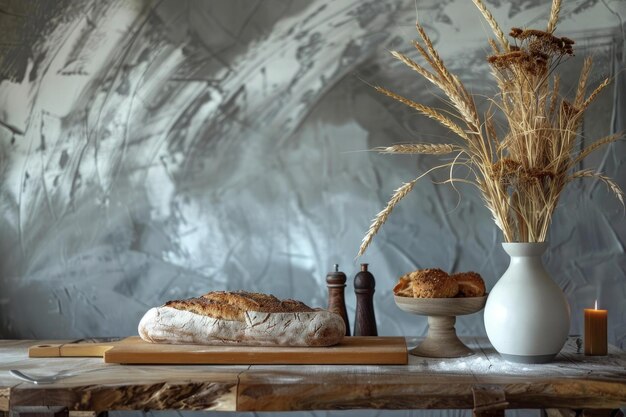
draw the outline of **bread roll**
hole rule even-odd
[[[414,296],[418,298],[448,298],[456,296],[458,292],[458,285],[456,281],[450,278],[450,276],[444,271],[435,267],[434,269],[427,269],[416,271],[417,272],[411,282]]]
[[[411,282],[411,273],[401,276],[398,282],[393,289],[394,294],[398,296],[408,297],[412,297],[414,296],[412,287]]]
[[[419,298],[446,298],[455,297],[458,292],[458,283],[453,279],[443,270],[436,268],[418,270],[411,272],[400,277],[399,281],[394,288],[394,294],[400,296]]]
[[[245,292],[211,292],[198,298],[170,301],[163,306],[150,309],[141,320],[138,328],[140,337],[145,341],[158,343],[224,345],[277,346],[328,346],[340,343],[345,333],[345,324],[339,315],[325,310],[313,309],[298,301],[290,300],[280,300],[271,295]]]
[[[472,271],[457,273],[450,276],[456,280],[459,286],[459,296],[470,297],[480,297],[484,296],[486,290],[484,282],[482,278],[478,273]]]

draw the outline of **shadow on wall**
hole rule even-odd
[[[2,15],[1,31],[10,44],[1,50],[0,141],[4,157],[0,204],[0,273],[0,337],[60,338],[133,335],[140,317],[150,306],[212,290],[244,288],[297,298],[316,306],[326,305],[325,273],[337,262],[351,278],[357,271],[356,251],[369,222],[400,183],[433,166],[433,159],[376,155],[365,150],[382,145],[419,140],[448,141],[447,131],[378,95],[363,81],[378,83],[434,105],[441,104],[419,77],[392,61],[386,50],[410,48],[408,40],[414,37],[415,2],[393,1],[242,1],[182,2],[172,0],[152,3],[138,1],[66,2],[18,2],[12,15]],[[390,292],[398,275],[420,267],[481,271],[491,287],[507,265],[499,245],[500,237],[475,191],[461,186],[461,199],[454,190],[425,181],[398,207],[366,256],[378,283],[375,301],[380,328],[391,334],[423,334],[426,325],[395,309]],[[611,341],[624,344],[626,323],[623,243],[626,232],[623,210],[602,187],[592,183],[571,187],[564,197],[550,237],[553,249],[547,264],[578,312],[598,296],[611,312]],[[486,91],[485,38],[479,15],[468,2],[457,0],[419,5],[420,15],[451,67],[478,93]],[[612,71],[612,58],[620,56],[611,37],[619,20],[599,2],[575,2],[564,11],[564,31],[583,30],[572,35],[596,55],[598,75]],[[609,131],[619,89],[598,101],[585,122],[585,131],[591,139]],[[493,6],[498,19],[520,25],[544,14],[547,2],[533,6],[517,1]],[[625,186],[622,142],[590,162]],[[460,334],[483,334],[482,316],[476,315],[461,320]],[[581,318],[574,315],[572,332],[581,332]],[[349,315],[354,315],[354,296],[348,288]],[[563,85],[576,82],[567,72]]]

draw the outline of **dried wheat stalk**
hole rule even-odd
[[[557,23],[559,18],[559,14],[561,9],[561,0],[554,0],[552,3],[551,11],[547,27],[546,32],[551,33],[553,33],[556,28]]]
[[[481,0],[473,0],[473,2],[482,14],[486,21],[491,26],[492,30],[504,48],[505,52],[510,49],[510,45],[503,32],[500,28],[497,22],[491,13],[484,4]]]
[[[580,111],[583,111],[593,102],[600,92],[610,84],[610,78],[606,78],[592,93],[585,101],[580,107]]]
[[[580,75],[575,98],[574,103],[574,107],[580,107],[584,102],[588,78],[591,72],[592,64],[592,57],[586,57],[584,61],[582,69]]]
[[[548,117],[551,119],[554,115],[554,114],[559,97],[559,91],[560,77],[557,75],[554,76],[553,85],[553,89],[551,94],[549,111],[548,112]]]
[[[593,143],[585,148],[572,160],[571,164],[572,168],[574,166],[583,160],[589,155],[596,150],[606,145],[616,141],[622,138],[624,133],[620,132],[615,134],[609,135],[597,140]]]
[[[424,115],[437,121],[444,126],[448,128],[460,137],[465,138],[467,137],[466,133],[455,123],[450,119],[443,115],[439,112],[432,108],[413,101],[390,91],[382,87],[374,87],[377,91],[390,97],[416,110]]]
[[[619,200],[622,205],[624,205],[624,194],[620,187],[610,178],[600,173],[589,170],[582,170],[574,173],[570,178],[572,180],[580,178],[595,178],[605,183],[607,187],[615,196]]]
[[[418,179],[412,181],[404,184],[396,190],[385,208],[380,212],[377,215],[370,227],[367,233],[363,239],[357,256],[361,256],[365,251],[380,228],[385,222],[393,209],[414,187]]]
[[[429,154],[433,155],[440,154],[448,154],[455,151],[455,146],[450,144],[427,144],[406,144],[375,148],[376,151],[386,154]]]

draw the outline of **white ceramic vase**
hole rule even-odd
[[[570,311],[568,303],[562,291],[551,278],[545,269],[541,257],[547,247],[547,243],[503,243],[503,248],[511,258],[509,267],[490,292],[484,311],[484,319],[487,334],[491,343],[504,359],[512,362],[525,363],[543,363],[551,361],[559,352],[567,339],[570,325]]]

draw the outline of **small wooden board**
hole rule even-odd
[[[182,345],[148,343],[135,336],[116,342],[97,344],[84,344],[42,345],[32,346],[29,350],[29,357],[76,357],[80,356],[103,357],[105,363],[144,364],[319,364],[408,364],[406,341],[403,337],[346,337],[339,345],[328,347],[268,347],[234,346]]]
[[[70,357],[103,357],[105,352],[117,346],[131,344],[146,343],[140,338],[135,336],[122,339],[107,340],[102,342],[93,342],[98,339],[83,340],[60,344],[55,343],[34,345],[29,347],[28,352],[30,358]]]

